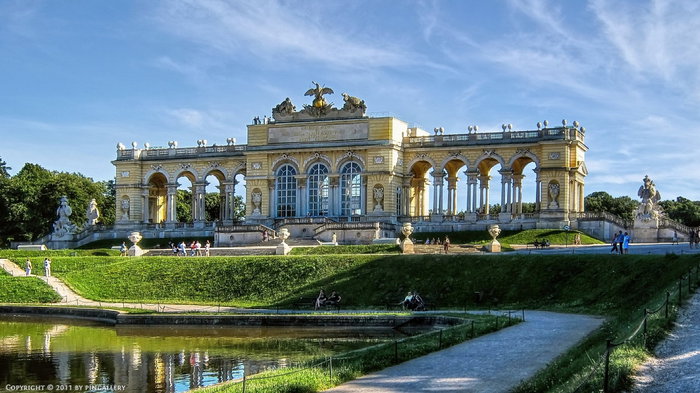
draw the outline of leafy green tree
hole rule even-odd
[[[8,171],[12,169],[12,168],[7,166],[6,162],[0,158],[0,178],[8,178],[11,176],[10,175]]]
[[[98,206],[101,216],[99,222],[104,225],[113,225],[116,220],[116,189],[114,180],[110,180],[108,181],[103,181],[97,182],[102,186],[103,191],[101,200],[97,199]]]
[[[700,202],[696,201],[692,201],[683,197],[679,197],[675,200],[669,200],[659,202],[664,211],[670,219],[677,221],[692,227],[700,226]]]
[[[216,221],[220,219],[220,211],[222,200],[220,194],[215,192],[205,194],[205,221]]]
[[[192,194],[190,190],[185,190],[179,189],[177,190],[176,211],[177,222],[187,222],[191,223],[193,221],[192,216]]]
[[[235,195],[234,198],[234,210],[233,214],[235,220],[241,220],[245,215],[245,204],[241,195]]]
[[[52,229],[52,223],[57,219],[56,212],[60,198],[64,195],[68,197],[73,213],[70,217],[71,221],[78,226],[82,226],[86,220],[86,211],[91,199],[95,198],[99,205],[104,202],[104,186],[80,174],[60,172],[51,172],[38,165],[27,163],[16,175],[9,178],[2,178],[0,185],[2,192],[0,212],[0,238],[18,241],[25,241],[34,240],[50,233]]]
[[[599,191],[590,194],[584,198],[584,202],[585,210],[591,212],[607,212],[616,215],[621,218],[628,220],[632,220],[634,210],[638,207],[638,202],[633,200],[629,196],[613,197],[605,191]]]

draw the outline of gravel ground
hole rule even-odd
[[[656,350],[656,357],[644,363],[635,376],[636,384],[632,392],[637,393],[677,393],[700,392],[700,294],[695,294],[688,305],[681,311],[675,327],[669,337],[660,343]]]

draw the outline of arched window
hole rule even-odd
[[[276,189],[277,217],[292,217],[296,216],[297,182],[295,177],[297,173],[294,167],[288,164],[286,164],[278,169],[276,179]]]
[[[361,168],[356,162],[349,162],[343,166],[340,172],[341,210],[341,215],[346,216],[357,215],[362,214],[361,187],[362,187],[361,176]]]
[[[310,167],[308,178],[308,212],[310,216],[326,216],[329,212],[329,186],[328,167],[321,163],[316,163]]]

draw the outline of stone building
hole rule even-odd
[[[369,241],[375,237],[395,237],[398,223],[412,221],[418,231],[484,229],[488,223],[498,223],[503,228],[558,228],[575,224],[584,207],[585,151],[585,130],[577,123],[552,127],[546,122],[531,130],[516,131],[506,124],[500,132],[483,132],[471,126],[463,132],[451,133],[441,128],[426,131],[393,117],[369,117],[363,100],[344,94],[344,107],[337,109],[325,101],[324,96],[334,92],[315,83],[306,95],[314,96],[313,101],[298,112],[289,97],[273,109],[271,118],[255,119],[247,128],[247,144],[237,144],[229,137],[226,145],[216,146],[200,140],[197,147],[180,147],[172,140],[167,148],[127,148],[119,143],[116,161],[117,227],[138,230],[223,232],[245,234],[268,228],[273,231],[286,226],[293,235],[329,241],[332,233],[342,234],[339,240],[347,242]],[[177,223],[176,202],[178,179],[185,177],[192,183],[192,223]],[[217,222],[206,222],[204,212],[207,176],[218,178],[222,204]],[[534,162],[536,212],[525,214],[522,210],[524,167]],[[241,195],[246,204],[244,221],[235,221],[234,216],[234,195]],[[228,243],[252,241],[252,237],[230,235]],[[492,195],[489,190],[494,182],[500,183],[501,195]],[[489,205],[500,202],[500,214],[490,214]],[[459,172],[466,174],[466,184],[459,184]],[[466,197],[458,200],[457,191],[461,186]],[[499,176],[494,178],[488,174],[497,166]],[[226,244],[222,236],[217,243]],[[237,183],[245,179],[245,187]]]

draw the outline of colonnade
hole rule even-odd
[[[433,212],[448,215],[454,215],[461,211],[478,214],[490,214],[489,208],[491,201],[491,185],[492,176],[482,174],[476,170],[468,170],[464,172],[466,176],[466,199],[461,207],[457,198],[458,183],[459,179],[455,174],[451,176],[444,171],[434,170],[429,174],[432,181],[427,177],[411,177],[404,179],[401,195],[402,199],[400,215],[419,216],[426,216]],[[500,197],[501,213],[507,213],[513,215],[523,214],[523,174],[515,174],[510,170],[501,170],[501,193]],[[541,181],[539,175],[539,171],[535,168],[536,180],[536,191],[535,198],[536,207],[539,211],[541,199]],[[433,189],[433,197],[431,209],[426,211],[428,195],[426,191],[431,184]],[[582,195],[583,185],[576,190]]]
[[[178,183],[169,183],[165,185],[164,190],[150,183],[142,186],[142,222],[146,224],[163,222],[168,223],[177,223],[177,199]],[[234,203],[236,180],[224,181],[217,186],[221,199],[221,203],[219,209],[219,220],[232,221],[235,217],[235,208]],[[206,193],[207,182],[197,182],[192,184],[189,188],[192,195],[191,208],[191,217],[194,222],[201,222],[206,221]]]

